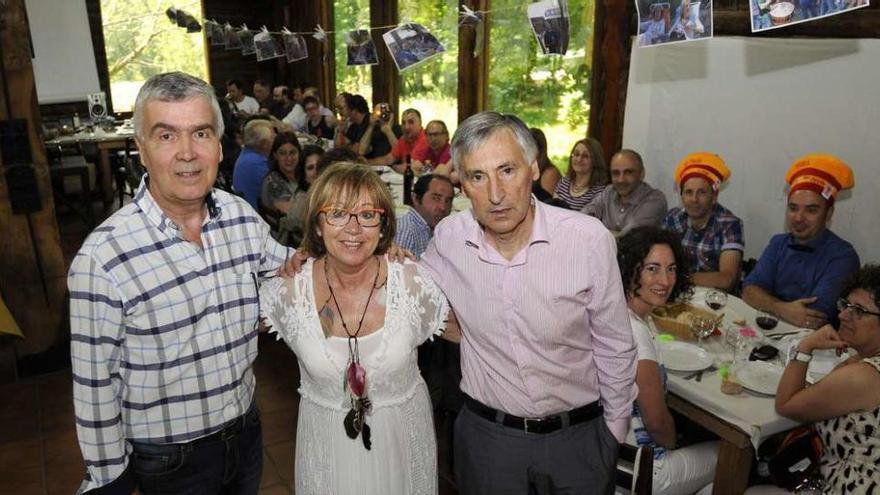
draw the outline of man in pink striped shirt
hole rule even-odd
[[[612,493],[618,444],[625,436],[635,392],[636,355],[618,268],[614,238],[597,219],[538,203],[531,195],[531,182],[538,179],[537,150],[527,127],[514,116],[485,111],[462,122],[452,141],[452,159],[473,209],[442,220],[421,262],[448,297],[462,328],[462,389],[467,398],[455,426],[455,465],[457,481],[462,494],[531,493]]]

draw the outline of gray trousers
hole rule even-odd
[[[619,444],[601,417],[547,434],[533,434],[492,422],[475,414],[465,404],[455,422],[454,445],[456,478],[460,495],[500,495],[613,494],[616,462]]]

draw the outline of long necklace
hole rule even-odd
[[[343,327],[348,337],[349,359],[344,376],[343,385],[349,392],[350,396],[351,408],[344,420],[343,424],[347,435],[354,440],[361,432],[364,446],[369,451],[371,447],[370,428],[366,421],[366,416],[370,409],[371,405],[366,393],[366,371],[360,363],[358,337],[376,286],[381,269],[381,263],[377,257],[377,270],[365,305],[356,330],[353,334],[347,326],[330,281],[327,260],[325,259],[324,269],[326,282]]]

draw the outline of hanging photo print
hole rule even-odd
[[[375,45],[373,41],[369,30],[356,30],[346,33],[345,40],[347,47],[347,65],[351,66],[364,65],[373,65],[378,64],[378,57]]]
[[[211,21],[208,25],[208,29],[206,30],[210,35],[211,46],[221,46],[226,44],[225,34],[224,27],[215,21]]]
[[[750,0],[751,22],[752,33],[777,28],[830,16],[869,6],[869,0]]]
[[[712,14],[713,6],[712,0],[636,0],[637,11],[639,20],[638,39],[638,46],[643,47],[713,38]]]
[[[292,33],[285,28],[282,35],[287,62],[290,63],[307,58],[308,54],[307,46],[303,36]]]
[[[255,53],[254,37],[254,33],[248,29],[246,25],[243,25],[241,30],[237,34],[241,44],[242,52],[243,56],[250,55]]]
[[[277,42],[264,26],[262,31],[255,35],[253,39],[256,51],[257,60],[262,61],[283,56],[284,52],[280,47]]]
[[[566,54],[570,35],[569,25],[570,25],[568,9],[566,0],[548,0],[529,4],[528,9],[528,15],[532,29],[541,48],[543,54]]]
[[[399,71],[401,71],[423,62],[445,51],[443,45],[426,29],[422,25],[411,23],[396,28],[383,34],[383,39]]]
[[[237,34],[236,30],[228,23],[224,27],[225,50],[238,50],[242,48],[241,41]]]

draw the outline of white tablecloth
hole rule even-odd
[[[685,380],[686,374],[669,373],[668,390],[672,393],[746,432],[750,436],[752,444],[757,447],[763,439],[771,435],[797,426],[799,423],[780,416],[775,412],[775,397],[762,395],[745,390],[737,395],[724,394],[720,391],[721,379],[717,371],[707,371],[699,382],[693,379]],[[727,305],[716,313],[724,313],[722,328],[733,324],[734,320],[744,319],[747,325],[762,333],[755,323],[756,311],[739,298],[730,295]],[[713,336],[704,340],[703,347],[716,357],[716,365],[726,358],[730,359],[731,350],[725,345],[723,336]],[[772,331],[764,332],[766,336],[791,332],[806,332],[810,330],[798,329],[781,321]],[[705,303],[706,288],[697,288],[691,303],[709,310]],[[774,341],[767,341],[772,345],[779,345]],[[780,349],[780,358],[785,350]],[[780,361],[776,364],[784,365],[784,361]]]

